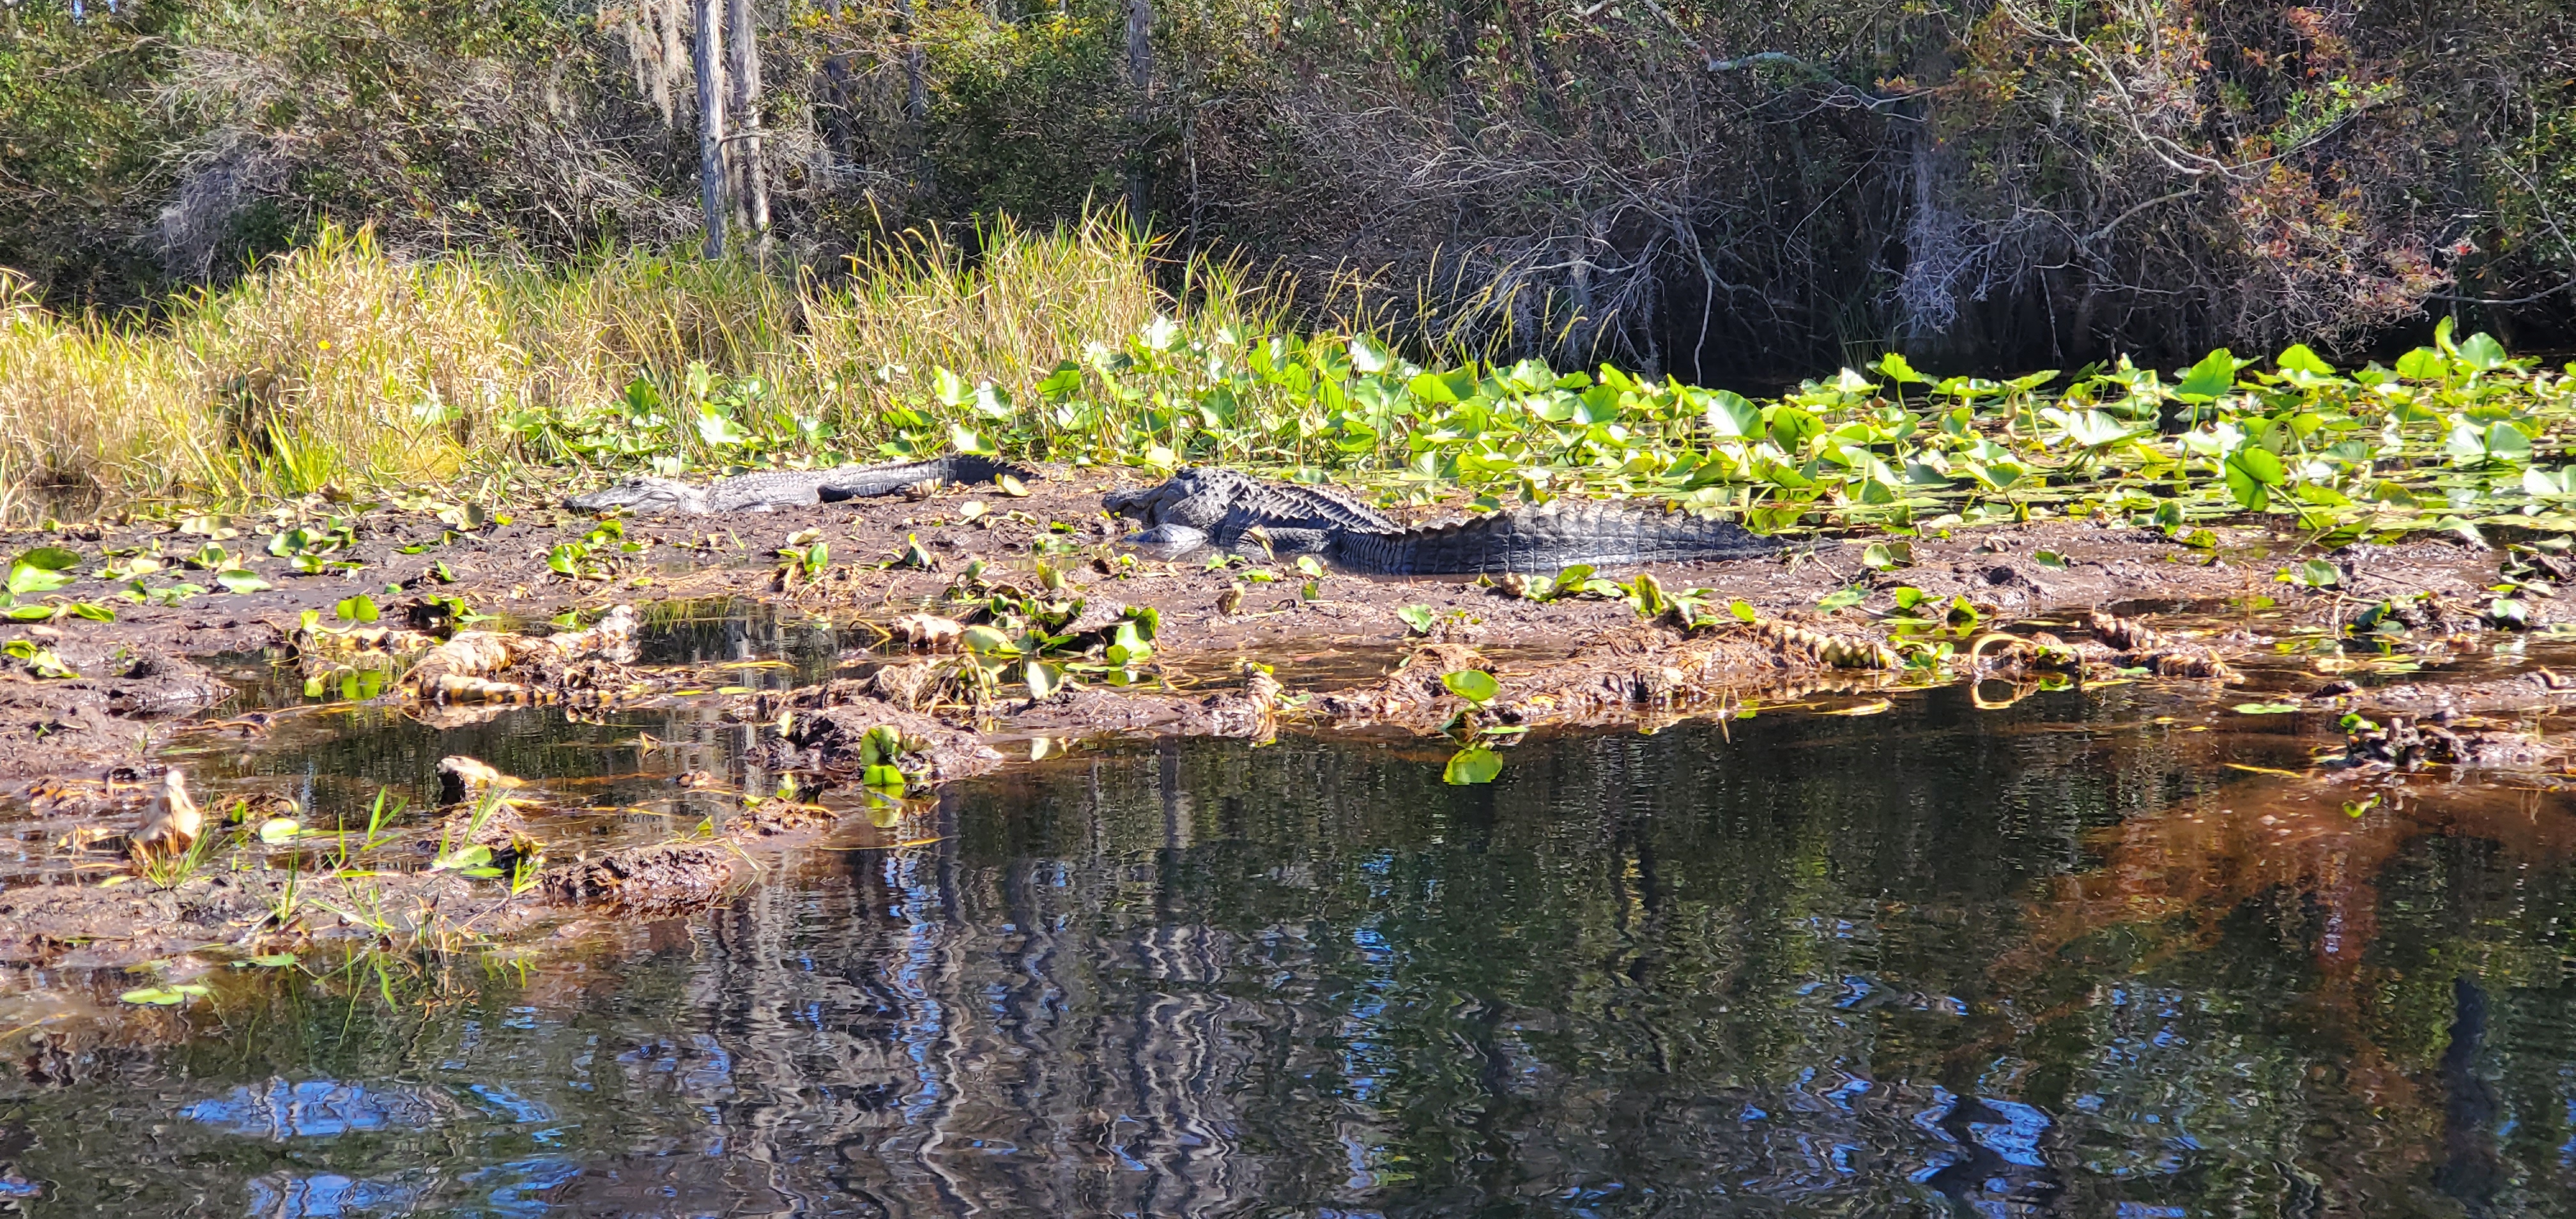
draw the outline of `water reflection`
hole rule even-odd
[[[550,958],[387,1006],[373,985],[311,980],[229,1003],[195,1039],[163,1051],[98,1052],[59,1090],[20,1089],[2,1119],[30,1135],[0,1153],[44,1189],[39,1213],[160,1205],[265,1214],[983,1214],[2550,1215],[2576,1212],[2576,1027],[2564,978],[2571,872],[2556,794],[2428,785],[2360,820],[2281,778],[2221,766],[2296,764],[2301,742],[2151,722],[2178,707],[2135,689],[2039,697],[1997,714],[1936,692],[1873,720],[1775,718],[1530,744],[1491,788],[1444,788],[1437,752],[1356,741],[1176,742],[1092,752],[945,796],[936,843],[843,853],[718,913],[641,928],[618,956]]]

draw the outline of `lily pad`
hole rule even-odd
[[[1469,746],[1458,751],[1450,758],[1444,769],[1443,782],[1452,785],[1478,785],[1490,783],[1498,776],[1503,766],[1502,756],[1493,750],[1479,746]]]

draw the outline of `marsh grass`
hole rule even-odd
[[[975,233],[915,232],[830,276],[626,250],[549,268],[474,256],[411,263],[388,256],[366,231],[324,230],[312,244],[266,261],[235,285],[174,300],[156,320],[59,315],[42,308],[25,280],[0,270],[0,522],[27,522],[49,499],[79,500],[108,513],[158,501],[252,501],[336,489],[359,494],[510,471],[528,462],[633,465],[655,455],[693,466],[743,459],[794,460],[883,440],[887,406],[928,398],[938,369],[1025,401],[1056,367],[1167,316],[1189,332],[1266,330],[1279,324],[1273,288],[1220,263],[1164,261],[1156,243],[1106,215],[1043,231],[999,222]],[[630,419],[637,384],[684,408],[705,405],[712,391],[753,435],[785,439],[738,453],[705,438],[690,420],[611,452],[558,444],[568,420]]]

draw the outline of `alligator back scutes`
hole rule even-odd
[[[1486,516],[1392,532],[1340,534],[1335,559],[1360,570],[1392,574],[1459,574],[1494,571],[1546,573],[1581,564],[1602,566],[1747,557],[1772,553],[1776,545],[1729,522],[1599,503],[1566,504],[1561,501],[1535,508],[1505,510]]]

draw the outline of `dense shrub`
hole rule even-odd
[[[1359,305],[1431,342],[1712,374],[1812,367],[1894,346],[1951,363],[2059,363],[2301,339],[2352,347],[2456,313],[2534,346],[2565,340],[2576,249],[2576,15],[2548,0],[2441,6],[2362,0],[1966,0],[1538,5],[1521,0],[763,0],[768,164],[778,185],[777,251],[815,265],[910,225],[1008,213],[1042,221],[1126,201],[1193,247],[1217,243],[1298,271],[1309,307]],[[396,253],[462,248],[565,258],[603,241],[671,245],[693,224],[686,49],[646,17],[651,0],[252,0],[234,5],[130,0],[82,12],[22,3],[0,10],[0,261],[35,277],[53,302],[133,303],[305,238],[325,219],[369,222]],[[1152,18],[1141,64],[1129,33],[1140,4]]]

